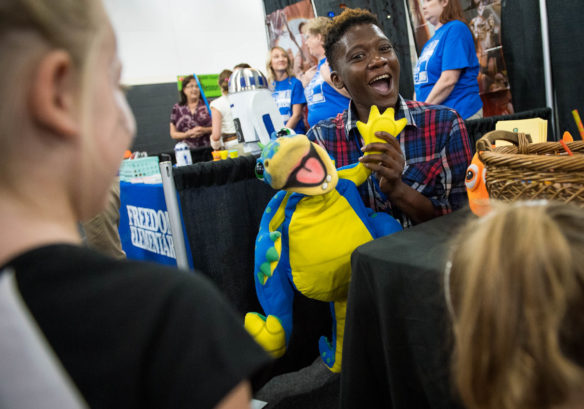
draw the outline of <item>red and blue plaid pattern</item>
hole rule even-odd
[[[471,159],[471,151],[469,139],[463,120],[454,110],[441,106],[436,106],[403,99],[400,95],[400,106],[395,116],[396,120],[406,117],[408,123],[398,138],[406,162],[402,178],[404,182],[431,200],[437,215],[442,215],[464,206],[468,203],[465,184],[465,174]],[[363,141],[356,125],[357,118],[352,102],[350,108],[336,117],[319,122],[308,131],[307,136],[324,147],[335,161],[337,168],[357,162],[362,153],[361,149]],[[412,225],[411,220],[397,208],[393,208],[385,195],[380,190],[377,181],[373,175],[366,184],[360,186],[360,192],[365,204],[376,211],[385,211],[400,221],[404,228]]]

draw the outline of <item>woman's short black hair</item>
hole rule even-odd
[[[327,60],[331,70],[334,70],[334,60],[333,58],[335,46],[343,35],[353,26],[364,24],[371,24],[379,26],[379,24],[376,16],[367,10],[361,9],[349,9],[347,8],[339,15],[334,18],[327,28],[324,45],[325,53]]]

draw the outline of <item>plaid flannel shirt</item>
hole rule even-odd
[[[442,215],[464,206],[468,203],[465,184],[465,174],[471,159],[470,141],[462,118],[453,109],[403,99],[400,95],[396,119],[407,118],[407,125],[398,138],[405,161],[405,167],[401,178],[406,184],[430,199],[434,207],[436,215]],[[349,109],[332,118],[317,123],[306,133],[309,139],[320,144],[335,161],[337,168],[357,162],[362,153],[363,140],[356,126],[357,116],[351,101]],[[374,174],[359,189],[364,203],[373,210],[387,212],[400,221],[404,228],[411,226],[413,222],[397,208],[392,208],[391,203],[381,191]]]

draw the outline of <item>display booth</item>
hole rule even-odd
[[[268,202],[276,192],[255,177],[256,157],[251,155],[217,161],[201,161],[188,166],[172,167],[171,177],[177,200],[173,207],[180,218],[187,258],[186,263],[198,273],[206,275],[220,289],[242,317],[249,311],[262,311],[257,299],[254,282],[254,246],[260,220]],[[328,304],[314,301],[297,294],[294,303],[294,329],[287,353],[276,362],[264,382],[281,374],[287,374],[309,366],[319,355],[317,346],[319,337],[330,332],[331,324]],[[155,225],[146,218],[146,214],[153,215],[153,211],[139,209],[155,209],[160,221],[162,212],[174,212],[166,207],[162,185],[122,184],[122,202],[121,223],[147,230],[148,234],[169,232],[159,220],[158,230],[154,232]],[[505,116],[466,121],[470,142],[474,150],[476,140],[485,133],[495,129],[496,121],[537,117],[550,120],[551,109],[543,108]],[[288,395],[281,396],[282,406],[299,404],[308,396],[328,402],[338,400],[340,383],[337,377],[331,383],[321,384],[315,380],[314,387],[308,392],[296,395],[292,386]],[[435,399],[442,400],[445,405],[451,403],[451,397],[444,390],[448,383],[439,385],[441,389],[435,392],[422,390],[417,400]],[[175,259],[138,249],[127,256],[132,257],[154,259],[176,263]],[[415,371],[410,374],[413,382],[420,382],[416,388],[425,388],[426,379]],[[425,260],[438,269],[442,258],[433,256]],[[424,223],[415,229],[423,234],[427,231]],[[126,198],[127,195],[146,196],[145,200],[136,198]],[[439,218],[440,223],[449,223],[450,218]],[[404,404],[395,406],[405,408],[410,400],[403,400]],[[178,244],[177,235],[172,235],[174,245]],[[433,347],[426,353],[430,356],[436,352]],[[125,241],[132,237],[130,232],[125,233]],[[133,216],[128,216],[128,205],[133,206],[130,211]],[[443,359],[443,354],[432,359]],[[352,267],[362,269],[361,264]],[[140,220],[140,211],[145,214]]]
[[[350,325],[347,329],[349,349],[346,362],[352,371],[352,376],[328,385],[325,391],[315,379],[312,393],[295,394],[292,385],[288,394],[270,403],[270,407],[307,407],[320,399],[332,408],[342,400],[344,407],[440,408],[457,407],[448,378],[448,331],[439,282],[445,242],[465,217],[462,212],[415,227],[402,236],[376,241],[358,250],[353,259],[354,279],[359,280],[358,295],[350,294],[359,302],[349,303]],[[261,311],[254,287],[254,245],[258,227],[264,208],[275,192],[254,176],[255,157],[249,156],[213,162],[208,157],[192,165],[172,169],[172,180],[176,193],[178,213],[184,221],[184,244],[190,259],[189,266],[215,283],[242,317],[247,311]],[[566,1],[554,8],[554,1],[500,1],[500,39],[515,113],[465,121],[473,152],[477,139],[495,128],[497,121],[539,117],[548,121],[548,138],[555,141],[566,129],[578,140],[579,134],[569,112],[577,107],[584,114],[580,99],[584,82],[574,80],[583,39],[571,30],[578,15],[575,0]],[[339,14],[344,6],[367,8],[377,15],[384,31],[394,44],[401,66],[400,95],[411,99],[413,92],[412,67],[415,51],[408,36],[411,1],[377,2],[358,0],[346,4],[324,0],[312,2],[316,16]],[[176,83],[138,86],[129,91],[130,104],[137,115],[139,135],[134,146],[158,154],[171,152],[172,141],[168,136],[168,110],[176,96]],[[295,300],[295,328],[288,352],[277,361],[269,376],[296,371],[309,366],[318,356],[317,339],[330,330],[328,305],[297,296]],[[413,239],[423,239],[434,249],[423,257],[406,251],[388,254],[387,248],[404,248],[403,242]],[[294,5],[299,0],[264,0],[266,16]],[[553,67],[551,91],[546,88],[550,73],[545,71],[547,53]],[[541,2],[549,14],[549,24],[541,25],[548,18],[540,12]],[[164,189],[158,185],[156,196],[164,202]],[[140,194],[137,186],[131,186],[130,194]],[[549,92],[555,94],[555,102],[550,103]],[[365,395],[382,401],[366,401]],[[124,222],[129,225],[131,219],[126,213]],[[547,33],[549,43],[541,45]],[[419,317],[419,321],[412,322],[411,316]],[[241,93],[243,107],[248,108]],[[147,205],[129,204],[138,208]]]

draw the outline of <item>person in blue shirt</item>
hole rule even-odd
[[[283,118],[286,127],[292,129],[298,134],[304,134],[306,130],[303,117],[303,107],[306,103],[303,86],[300,81],[292,75],[292,70],[293,66],[289,55],[283,48],[276,46],[271,49],[268,55],[266,66],[268,74],[268,79],[273,91],[272,95]]]
[[[477,79],[479,69],[479,65],[472,35],[467,25],[463,22],[462,11],[458,0],[425,0],[422,10],[424,17],[436,30],[432,38],[425,44],[414,71],[414,80],[416,99],[427,103],[446,106],[456,110],[465,119],[482,118],[482,103],[479,93],[479,87]]]
[[[330,75],[331,71],[325,55],[324,43],[325,39],[324,35],[331,20],[325,17],[317,17],[308,21],[303,27],[303,31],[310,54],[318,59],[318,64],[312,77],[304,91],[306,97],[308,112],[307,121],[310,127],[325,119],[333,118],[347,109],[350,101],[350,94],[343,88],[337,88],[334,86]]]

